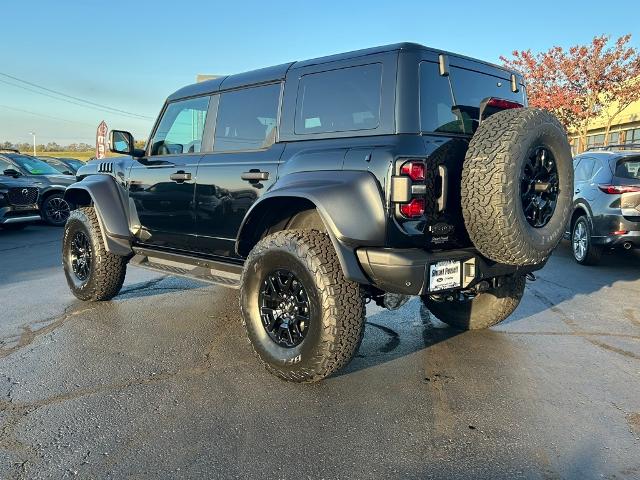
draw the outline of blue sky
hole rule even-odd
[[[39,89],[0,75],[0,141],[31,141],[30,131],[36,130],[38,143],[53,141],[63,144],[81,142],[94,143],[96,125],[104,119],[111,128],[129,129],[138,138],[145,138],[166,96],[183,85],[194,82],[197,73],[233,73],[275,64],[401,41],[412,41],[495,62],[501,54],[508,54],[515,49],[545,50],[556,44],[564,46],[587,42],[596,34],[634,34],[633,45],[640,46],[637,1],[618,0],[614,2],[539,0],[532,2],[465,1],[336,1],[308,2],[270,1],[248,2],[118,0],[82,1],[7,0],[3,2],[0,47],[0,72],[57,91],[102,105],[149,117],[139,118],[82,107],[19,88],[15,84],[35,90]]]

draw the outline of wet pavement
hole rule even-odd
[[[130,268],[121,294],[109,303],[78,302],[68,291],[60,264],[61,230],[34,225],[21,232],[0,231],[0,478],[390,478],[587,478],[640,479],[640,253],[607,255],[601,267],[580,267],[572,261],[567,243],[561,245],[535,283],[528,283],[524,301],[512,317],[491,330],[458,334],[431,317],[415,298],[396,313],[369,306],[365,339],[356,359],[341,373],[317,385],[290,385],[267,374],[253,357],[241,326],[236,291]]]

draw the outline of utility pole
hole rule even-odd
[[[34,132],[29,132],[29,134],[33,136],[33,156],[36,156],[36,133]]]

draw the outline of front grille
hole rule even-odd
[[[16,188],[12,188],[8,190],[7,197],[8,202],[12,205],[19,206],[31,205],[36,203],[38,198],[38,187],[18,187]]]

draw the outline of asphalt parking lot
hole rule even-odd
[[[570,257],[569,246],[563,242],[535,283],[528,283],[524,301],[508,322],[487,331],[458,334],[432,318],[415,298],[396,313],[369,307],[365,339],[356,359],[340,374],[316,385],[293,385],[274,378],[258,365],[243,334],[235,291],[129,268],[123,292],[110,303],[82,303],[69,294],[60,264],[60,229],[34,225],[21,232],[0,232],[0,478],[396,478],[640,478],[640,253],[608,255],[601,267],[580,267]]]

